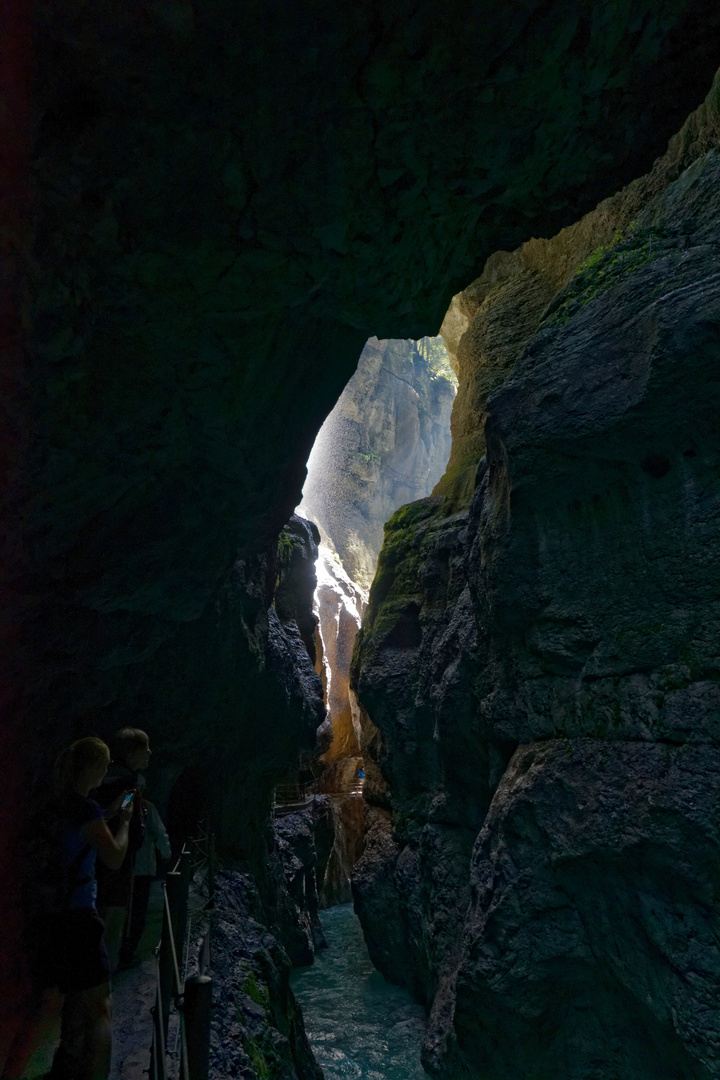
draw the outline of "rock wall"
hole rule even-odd
[[[353,648],[367,600],[367,595],[346,573],[336,553],[320,544],[317,566],[317,586],[314,600],[318,623],[317,631],[322,652],[318,664],[322,678],[324,696],[333,730],[333,741],[321,758],[327,767],[323,775],[323,782],[329,792],[347,791],[354,781],[360,755],[361,728],[355,704],[349,688],[349,674]]]
[[[344,386],[369,335],[413,337],[436,332],[449,298],[495,248],[565,223],[647,165],[697,98],[713,67],[720,13],[712,0],[614,0],[596,11],[557,0],[512,6],[466,0],[393,4],[214,0],[7,2],[3,9],[4,39],[0,229],[2,396],[0,419],[0,505],[4,526],[0,579],[2,746],[0,1000],[20,1002],[18,836],[35,778],[44,783],[56,752],[73,737],[139,722],[152,736],[156,777],[194,761],[205,779],[222,849],[250,859],[262,877],[266,845],[262,840],[273,784],[314,741],[317,716],[293,670],[302,634],[288,635],[272,607],[279,533],[298,501],[305,462],[318,428]]]
[[[333,848],[335,828],[332,802],[328,796],[316,795],[307,809],[301,812],[277,815],[273,825],[276,843],[285,879],[285,887],[278,887],[279,904],[283,905],[279,934],[293,966],[312,964],[315,952],[327,946],[319,919],[319,892]]]
[[[717,609],[713,549],[717,542],[720,291],[717,256],[720,239],[720,84],[716,83],[704,106],[693,115],[649,174],[550,241],[536,240],[490,259],[481,278],[456,300],[452,316],[460,385],[453,422],[453,458],[432,499],[405,508],[391,518],[354,664],[355,689],[381,734],[374,754],[388,788],[384,815],[368,834],[355,882],[358,908],[382,971],[409,986],[432,1006],[424,1062],[433,1076],[552,1080],[720,1076],[717,995],[720,973],[714,939],[720,929],[716,881],[720,866]],[[390,942],[381,920],[396,928]]]
[[[385,521],[403,502],[429,494],[443,472],[450,452],[450,413],[455,394],[455,381],[442,340],[402,341],[370,339],[361,354],[356,371],[318,435],[309,460],[300,511],[318,522],[327,544],[320,544],[315,605],[318,620],[319,658],[316,666],[321,675],[334,740],[321,759],[323,765],[322,790],[333,793],[336,822],[335,843],[321,897],[327,905],[350,900],[350,874],[363,846],[364,806],[358,790],[358,773],[363,764],[362,747],[375,730],[349,687],[350,662],[381,544]]]
[[[201,934],[211,933],[211,972],[214,984],[210,1068],[211,1080],[237,1075],[258,1080],[274,1076],[289,1080],[322,1080],[322,1073],[314,1059],[305,1034],[302,1015],[289,986],[291,967],[312,963],[317,950],[326,947],[318,915],[318,884],[322,882],[333,845],[333,807],[328,796],[316,796],[306,811],[276,817],[265,833],[265,864],[261,879],[266,889],[259,888],[257,868],[250,863],[243,867],[226,863],[217,875],[214,906],[204,913],[205,924],[197,926]]]
[[[364,347],[356,370],[319,433],[310,456],[300,511],[319,523],[331,541],[347,574],[363,591],[370,588],[382,544],[384,523],[399,506],[429,494],[444,472],[450,452],[450,415],[455,394],[455,378],[447,363],[444,346],[432,339],[417,341],[370,339]]]
[[[313,1056],[303,1026],[302,1015],[289,986],[291,963],[280,937],[269,930],[253,877],[229,869],[218,876],[215,908],[209,918],[212,937],[213,1012],[211,1033],[210,1076],[213,1080],[223,1080],[228,1076],[240,1076],[260,1080],[273,1075],[287,1080],[322,1080],[322,1073]]]

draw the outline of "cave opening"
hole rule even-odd
[[[314,792],[328,794],[333,800],[336,831],[334,846],[319,893],[324,906],[351,900],[351,870],[362,849],[364,814],[363,790],[367,770],[374,771],[364,752],[377,733],[350,686],[350,668],[356,637],[362,622],[383,541],[384,524],[402,506],[430,496],[445,470],[451,450],[450,419],[458,382],[441,335],[419,339],[369,339],[359,358],[357,368],[317,435],[308,460],[302,498],[294,513],[317,528],[316,586],[312,605],[316,622],[312,642],[316,672],[321,676],[328,721],[321,753],[315,759],[306,755],[274,793],[275,810],[299,805]]]

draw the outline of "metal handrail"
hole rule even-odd
[[[306,801],[308,798],[317,793],[317,783],[314,779],[310,781],[290,783],[277,785],[273,794],[273,803],[276,805],[284,805],[293,803]]]
[[[209,933],[203,938],[202,949],[203,966],[200,975],[183,979],[180,971],[186,949],[186,938],[189,889],[191,875],[190,852],[184,847],[176,865],[163,884],[163,923],[161,939],[156,949],[156,994],[153,1015],[153,1040],[151,1049],[150,1080],[167,1080],[166,1045],[171,999],[179,1015],[180,1059],[180,1080],[207,1080],[209,1068],[210,1022],[212,995],[212,980],[206,973],[210,962]],[[212,845],[208,846],[208,869],[212,868]],[[168,887],[168,881],[172,883],[172,901]]]
[[[153,1018],[153,1038],[151,1046],[150,1080],[166,1080],[167,1076],[165,1044],[165,1028],[160,989],[159,946],[156,950],[156,992],[155,1003],[151,1010]]]
[[[310,802],[315,795],[327,795],[333,797],[348,796],[358,796],[362,795],[365,780],[359,779],[350,788],[339,791],[330,791],[318,790],[317,781],[312,781],[305,784],[287,785],[280,785],[275,788],[273,795],[273,811],[281,811],[288,807],[303,807]]]
[[[176,1001],[182,997],[182,988],[183,984],[181,980],[178,962],[175,937],[173,924],[166,884],[163,882],[164,908],[169,932],[168,936],[173,964],[173,971],[175,978],[175,995]]]

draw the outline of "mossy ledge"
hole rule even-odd
[[[487,448],[484,433],[489,396],[509,378],[526,346],[542,325],[563,325],[580,308],[636,270],[679,244],[656,224],[666,190],[685,172],[691,184],[703,166],[704,156],[720,142],[720,79],[717,75],[705,100],[690,116],[649,171],[551,238],[532,238],[512,252],[496,251],[485,263],[482,274],[452,300],[440,331],[460,382],[451,420],[453,445],[446,472],[432,492],[445,498],[444,511],[449,514],[469,505],[474,493],[477,467]],[[689,211],[702,220],[703,207],[690,202]],[[678,222],[680,233],[692,232],[692,222]]]
[[[398,622],[409,610],[422,608],[423,596],[420,578],[423,561],[422,539],[435,519],[442,519],[442,498],[430,497],[404,506],[394,513],[385,525],[384,542],[371,590],[362,628],[356,640],[353,656],[353,668],[360,663],[361,654],[374,649],[397,626]]]

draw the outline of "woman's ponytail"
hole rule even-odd
[[[109,758],[110,754],[107,745],[97,737],[91,736],[76,741],[62,751],[56,760],[53,771],[53,785],[55,795],[60,798],[66,796],[72,792],[81,774],[89,767]]]

